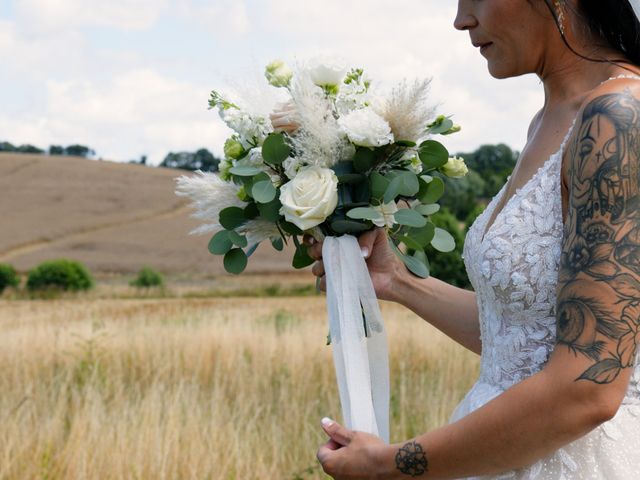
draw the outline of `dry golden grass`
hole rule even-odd
[[[269,479],[324,478],[315,458],[316,448],[326,440],[318,421],[326,415],[341,419],[330,348],[324,345],[327,327],[324,296],[295,298],[141,299],[66,299],[43,301],[0,300],[0,463],[0,479]],[[477,376],[478,357],[458,346],[399,305],[380,302],[389,334],[392,383],[392,442],[402,441],[446,422],[451,411]]]

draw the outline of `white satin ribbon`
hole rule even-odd
[[[636,16],[638,19],[639,22],[640,20],[640,0],[629,0],[630,3],[634,11]]]
[[[389,444],[389,375],[387,339],[376,294],[356,237],[350,234],[337,237],[329,236],[323,239],[322,257],[326,275],[326,293],[332,349],[343,415],[347,428],[374,434]]]

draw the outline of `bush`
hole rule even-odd
[[[29,272],[26,286],[30,290],[41,290],[51,288],[58,288],[64,290],[86,290],[91,288],[94,284],[92,277],[84,266],[79,262],[66,259],[58,259],[43,262],[34,269]]]
[[[0,264],[0,295],[6,287],[12,287],[17,288],[20,282],[17,274],[15,270],[12,265],[6,264]]]
[[[163,286],[164,282],[162,275],[158,272],[150,268],[145,266],[138,273],[136,278],[129,282],[131,286],[146,288],[157,286]]]

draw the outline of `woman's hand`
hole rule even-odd
[[[285,132],[292,135],[299,129],[299,125],[297,122],[297,112],[295,104],[291,99],[289,101],[277,104],[275,111],[270,114],[270,119],[275,132]]]
[[[376,227],[375,229],[364,233],[359,237],[358,241],[363,253],[376,294],[377,298],[385,300],[394,301],[393,288],[395,283],[401,275],[407,274],[407,270],[403,263],[392,250],[388,242],[388,236],[384,228]],[[326,280],[324,266],[322,260],[322,248],[323,242],[318,242],[310,235],[304,234],[303,243],[310,246],[307,253],[317,261],[312,268],[312,273],[320,279],[320,289],[326,292]]]
[[[376,478],[381,452],[387,445],[377,436],[363,432],[350,430],[325,417],[322,422],[322,427],[329,436],[329,440],[319,448],[316,455],[325,473],[337,480],[347,479],[352,480]]]

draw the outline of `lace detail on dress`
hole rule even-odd
[[[471,226],[464,241],[463,258],[470,281],[477,295],[482,351],[479,378],[453,413],[449,422],[455,421],[480,407],[513,385],[541,370],[556,345],[556,291],[563,233],[561,182],[561,172],[563,151],[578,118],[575,118],[559,149],[550,156],[531,178],[508,199],[487,230],[486,225],[507,190],[505,184]],[[640,348],[634,370],[623,404],[617,416],[583,437],[524,469],[484,478],[499,479],[627,479],[626,472],[638,468],[640,442]],[[631,452],[627,458],[610,459],[623,450]],[[620,75],[607,80],[626,77],[640,80],[640,76]]]

